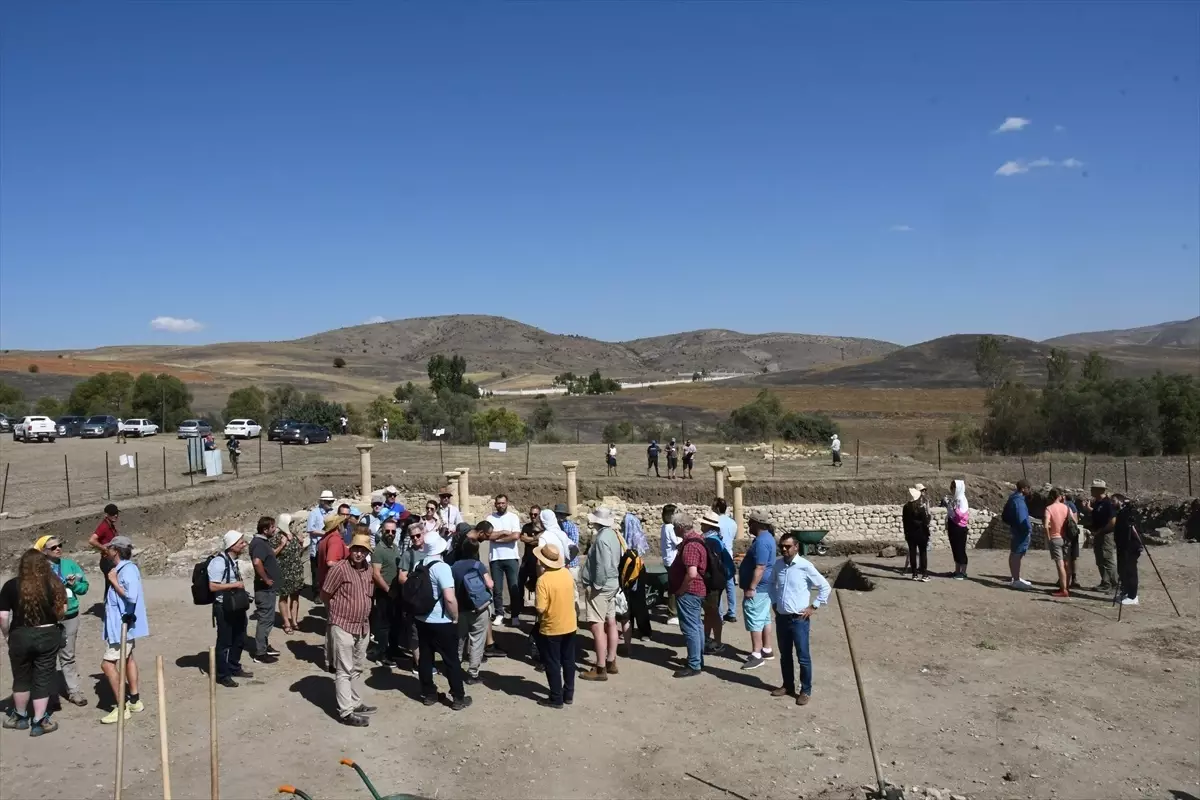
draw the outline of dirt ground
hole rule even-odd
[[[471,708],[461,713],[418,704],[416,677],[377,667],[364,679],[363,699],[380,707],[369,729],[346,729],[334,719],[332,678],[313,665],[320,658],[322,621],[311,617],[290,640],[277,630],[271,641],[285,654],[274,666],[246,665],[258,674],[238,689],[218,691],[222,797],[271,799],[278,785],[291,782],[319,798],[367,798],[365,787],[337,760],[350,757],[365,767],[382,791],[419,793],[428,797],[548,797],[849,798],[872,780],[872,768],[837,602],[817,614],[811,634],[815,673],[813,702],[802,708],[766,693],[779,682],[778,662],[744,673],[732,658],[708,657],[705,676],[682,682],[670,678],[684,645],[678,629],[655,621],[656,638],[621,661],[621,673],[606,684],[578,683],[575,705],[559,712],[537,706],[545,680],[521,657],[487,662]],[[879,588],[870,593],[842,593],[861,663],[885,777],[907,786],[935,787],[973,798],[1182,798],[1200,796],[1200,637],[1200,545],[1175,545],[1152,552],[1185,617],[1177,619],[1146,558],[1141,561],[1142,605],[1118,615],[1109,600],[1086,592],[1065,602],[1000,586],[1007,553],[971,551],[972,581],[916,583],[901,579],[902,559],[862,561]],[[151,635],[137,649],[147,710],[126,729],[125,794],[128,799],[160,797],[154,656],[165,658],[173,795],[182,798],[209,796],[206,652],[214,638],[204,610],[190,604],[186,578],[147,579]],[[0,731],[0,798],[78,798],[110,795],[116,731],[98,724],[99,621],[88,616],[80,633],[80,658],[91,706],[60,713],[61,730],[41,740],[14,731]],[[1028,558],[1025,575],[1044,591],[1053,573],[1044,552]],[[524,635],[501,629],[497,641],[512,654],[524,654]],[[726,628],[726,640],[744,654],[749,640],[740,623]],[[947,571],[949,553],[934,551],[932,569]],[[2,658],[0,685],[10,686],[8,658]],[[838,562],[816,559],[823,571]]]

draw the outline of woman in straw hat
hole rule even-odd
[[[538,620],[535,636],[538,641],[538,649],[549,685],[549,697],[539,701],[540,705],[559,709],[573,702],[575,678],[575,641],[577,628],[574,595],[574,581],[565,566],[564,554],[557,545],[547,542],[533,550],[539,576],[535,591]]]

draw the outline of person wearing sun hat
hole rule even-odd
[[[322,598],[328,610],[328,639],[331,643],[332,667],[335,677],[335,692],[340,720],[348,726],[363,727],[370,725],[367,716],[377,709],[363,703],[353,684],[364,671],[370,636],[370,619],[374,581],[374,575],[368,559],[373,549],[368,531],[355,532],[351,540],[348,557],[330,567],[321,588]]]
[[[928,582],[928,558],[927,554],[930,537],[931,514],[923,501],[921,490],[917,487],[912,487],[907,490],[908,494],[908,501],[902,508],[902,527],[908,551],[906,563],[906,567],[910,567],[912,580]]]
[[[308,546],[312,585],[312,595],[314,602],[319,603],[320,572],[317,551],[320,540],[324,534],[324,519],[332,511],[336,498],[331,490],[326,489],[321,492],[317,505],[311,509],[308,515],[305,530],[308,537]]]
[[[601,506],[587,517],[594,534],[585,562],[581,579],[584,590],[584,621],[590,625],[596,649],[596,662],[592,669],[582,674],[581,679],[592,681],[607,681],[609,675],[618,674],[617,660],[618,630],[616,619],[616,595],[619,590],[619,563],[622,553],[620,541],[614,529],[616,521],[611,509]]]
[[[539,574],[535,592],[538,621],[534,635],[538,640],[538,650],[549,684],[549,697],[538,701],[540,705],[561,709],[564,705],[573,703],[575,683],[575,644],[577,628],[574,593],[574,581],[565,566],[564,555],[554,543],[547,542],[533,550]]]
[[[66,599],[65,615],[60,623],[62,630],[62,641],[57,655],[58,669],[62,672],[69,702],[77,706],[86,706],[88,701],[82,694],[80,675],[76,663],[76,642],[80,622],[78,596],[86,594],[89,588],[89,583],[82,569],[75,561],[62,555],[63,551],[61,540],[49,535],[38,538],[33,547],[45,555],[50,564],[52,572],[64,583]]]
[[[463,710],[473,702],[465,693],[458,641],[458,626],[459,610],[454,577],[451,567],[441,558],[449,545],[437,532],[424,534],[421,560],[410,576],[410,580],[422,570],[426,570],[435,602],[429,613],[416,615],[419,649],[418,666],[422,703],[428,706],[434,705],[440,700],[433,677],[435,655],[441,656],[443,669],[450,685],[451,709],[456,711]]]
[[[247,547],[246,537],[240,531],[230,530],[224,534],[222,541],[222,552],[209,560],[207,570],[210,590],[214,599],[212,607],[216,630],[217,683],[228,688],[237,688],[235,677],[253,677],[252,673],[243,670],[241,664],[248,622],[248,600],[242,608],[235,608],[236,593],[246,593],[238,565],[238,557]]]
[[[449,486],[445,486],[440,489],[438,496],[438,506],[437,513],[442,533],[445,534],[456,530],[457,526],[465,522],[461,510],[450,502],[453,496],[453,492]]]
[[[388,485],[383,491],[384,503],[383,510],[386,515],[400,517],[406,510],[404,505],[397,500],[399,491],[397,487],[393,485]]]

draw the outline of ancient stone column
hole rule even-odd
[[[715,497],[720,498],[724,498],[724,472],[728,462],[721,460],[710,462],[710,467],[714,470],[715,492]]]
[[[458,469],[458,490],[459,508],[465,519],[470,515],[470,508],[469,468],[464,467]]]
[[[566,472],[566,501],[568,512],[571,516],[575,516],[577,509],[577,474],[578,461],[567,461],[561,462]]]
[[[444,473],[447,486],[451,494],[451,504],[459,507],[461,512],[462,507],[459,495],[459,483],[460,473],[456,470],[451,470]]]
[[[369,505],[372,489],[371,451],[374,445],[370,443],[356,445],[358,451],[360,455],[360,481],[361,501]]]
[[[728,480],[732,488],[732,515],[737,525],[735,540],[743,537],[747,534],[744,514],[743,497],[743,485],[746,479],[744,466],[729,467],[729,475]]]

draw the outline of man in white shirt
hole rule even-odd
[[[664,567],[669,570],[676,557],[680,545],[683,541],[676,534],[672,521],[677,508],[674,504],[666,504],[662,510],[662,518],[663,522],[660,532],[660,551]],[[669,611],[668,624],[679,625],[678,614],[675,595],[669,592],[667,600]]]
[[[509,627],[515,627],[523,605],[523,594],[519,584],[519,572],[520,558],[518,548],[521,526],[520,517],[508,509],[508,496],[501,494],[494,497],[494,512],[486,518],[493,528],[487,536],[489,569],[494,584],[495,624],[499,624],[503,619],[503,590],[507,585],[509,596]]]
[[[810,619],[814,612],[830,600],[831,586],[821,573],[806,559],[799,556],[800,545],[795,535],[789,532],[780,537],[780,549],[783,555],[774,563],[769,591],[775,614],[783,686],[770,692],[772,697],[795,696],[797,705],[805,705],[809,702],[812,690],[812,662],[809,647],[809,635]],[[800,686],[797,694],[793,663],[793,650],[799,662],[800,672]],[[810,596],[813,588],[819,590],[815,600]]]
[[[831,441],[832,464],[837,467],[841,467],[841,444],[840,439],[837,434],[833,434]]]
[[[455,531],[458,525],[465,521],[459,508],[450,502],[453,495],[449,486],[442,488],[439,494],[439,505],[437,513],[443,536],[447,536]]]
[[[327,489],[321,492],[317,506],[310,510],[306,524],[306,533],[309,539],[309,555],[313,589],[314,604],[320,604],[320,587],[318,581],[317,549],[319,540],[323,537],[325,517],[331,513],[335,499],[333,492]]]

